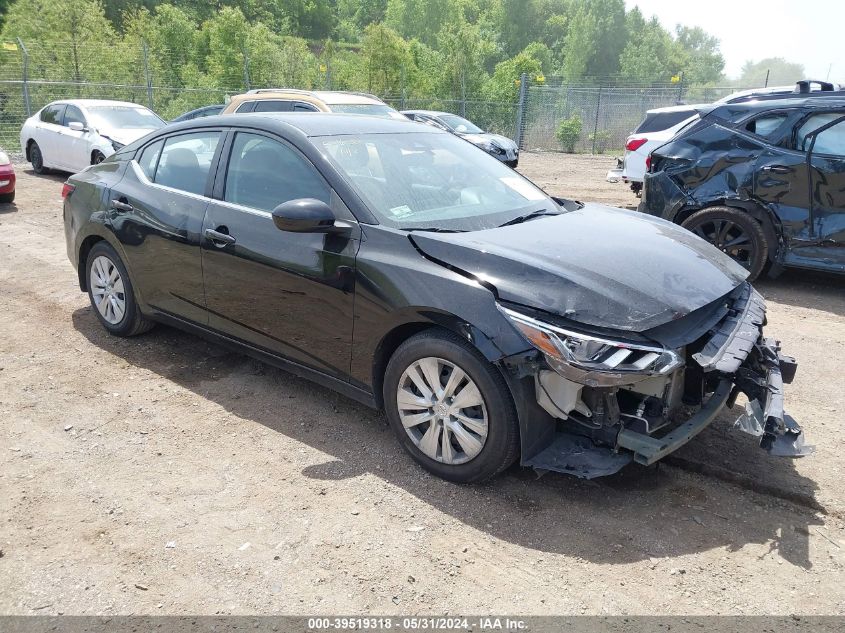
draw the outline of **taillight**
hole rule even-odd
[[[64,182],[61,194],[62,198],[66,198],[75,191],[75,185],[70,184]]]
[[[635,151],[648,141],[644,138],[629,138],[626,143],[625,149],[629,151]]]
[[[648,172],[652,171],[651,170],[652,157],[650,153],[646,158],[645,163],[647,173]]]

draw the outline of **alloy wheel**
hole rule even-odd
[[[745,268],[750,270],[754,257],[752,239],[741,226],[728,219],[709,219],[695,226],[689,227],[693,232],[713,245]]]
[[[94,303],[102,318],[110,324],[116,325],[123,320],[126,310],[126,298],[124,288],[124,284],[119,271],[114,263],[107,256],[99,255],[94,260],[91,265],[89,282]]]
[[[453,363],[441,358],[427,357],[413,362],[404,372],[399,382],[396,396],[400,420],[406,432],[416,447],[431,459],[449,465],[463,464],[473,459],[482,451],[488,437],[488,415],[484,400],[478,387],[465,371]]]

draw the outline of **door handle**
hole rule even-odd
[[[791,173],[792,169],[791,167],[780,165],[767,165],[762,167],[761,171],[769,172],[779,174],[784,174]]]
[[[122,212],[130,212],[134,211],[134,207],[127,203],[120,200],[115,199],[110,202],[110,207],[115,210]]]
[[[221,232],[210,228],[205,230],[204,234],[213,244],[219,248],[223,248],[228,245],[234,244],[237,240],[235,238],[227,233]],[[226,227],[217,227],[221,229]]]

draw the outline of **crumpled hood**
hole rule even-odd
[[[684,316],[727,294],[747,277],[747,271],[705,241],[678,226],[658,218],[595,204],[587,204],[582,209],[552,217],[543,217],[507,227],[464,233],[412,233],[411,240],[429,257],[464,271],[493,286],[500,299],[546,311],[586,325],[629,331],[641,332]]]
[[[513,140],[510,139],[501,135],[490,133],[483,133],[479,134],[466,134],[460,135],[466,140],[476,145],[480,145],[492,142],[504,149],[516,149],[516,145]]]
[[[122,144],[127,145],[144,136],[156,130],[147,128],[140,129],[130,128],[114,128],[116,129],[102,127],[96,129],[99,135]]]

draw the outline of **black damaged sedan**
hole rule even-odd
[[[168,126],[126,147],[103,162],[69,178],[63,190],[67,251],[102,326],[116,336],[138,335],[158,321],[205,336],[330,387],[374,407],[383,408],[403,447],[426,469],[451,481],[472,482],[494,476],[518,459],[524,465],[590,478],[615,472],[631,461],[649,465],[693,438],[742,393],[748,400],[736,426],[759,437],[761,446],[773,454],[796,456],[809,452],[799,426],[783,410],[783,383],[790,382],[796,366],[762,330],[766,318],[763,300],[746,281],[746,271],[702,239],[666,221],[606,207],[551,198],[532,183],[472,145],[429,126],[360,116],[314,114],[214,117]]]

